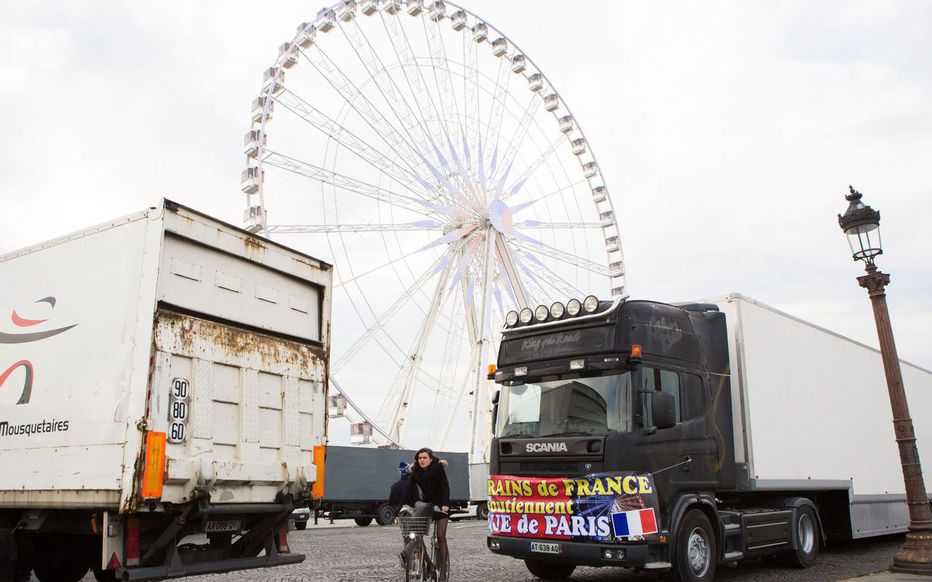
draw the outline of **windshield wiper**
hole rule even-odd
[[[587,431],[567,431],[569,432],[555,433],[547,435],[541,435],[542,437],[547,436],[545,437],[558,436],[590,436],[594,433]]]

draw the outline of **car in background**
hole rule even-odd
[[[306,507],[295,508],[290,518],[294,525],[294,528],[298,530],[305,530],[311,515],[311,510]]]

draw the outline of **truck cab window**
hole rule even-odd
[[[578,433],[597,435],[612,432],[629,432],[632,426],[631,402],[632,386],[630,373],[603,376],[563,379],[506,387],[502,389],[500,401],[500,417],[503,421],[498,431],[498,436],[548,436]]]
[[[648,392],[655,391],[660,391],[670,393],[674,398],[677,423],[685,419],[682,414],[681,405],[679,375],[675,372],[646,367],[641,367],[641,389]],[[646,411],[648,415],[650,411]]]
[[[682,402],[681,408],[682,414],[682,420],[687,420],[703,416],[705,403],[703,385],[702,379],[698,375],[685,373],[682,376],[682,384],[680,394]]]

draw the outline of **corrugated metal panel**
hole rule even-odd
[[[214,502],[258,502],[270,500],[288,481],[299,481],[301,476],[312,482],[317,476],[311,457],[312,446],[323,441],[323,432],[310,432],[303,443],[300,438],[300,426],[320,427],[326,411],[323,385],[327,366],[320,348],[161,309],[155,321],[156,366],[151,388],[151,408],[152,430],[169,432],[169,412],[171,387],[178,378],[189,382],[190,412],[185,442],[167,445],[168,463],[164,501],[183,502],[199,482],[207,486]]]
[[[242,257],[220,253],[214,249],[184,238],[166,234],[161,261],[158,297],[160,301],[209,316],[227,320],[292,337],[321,342],[323,334],[320,313],[323,296],[320,288]]]

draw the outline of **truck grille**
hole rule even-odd
[[[501,473],[505,475],[526,476],[580,476],[588,474],[602,472],[603,463],[595,460],[578,460],[570,461],[537,459],[532,461],[504,461],[500,462]]]

